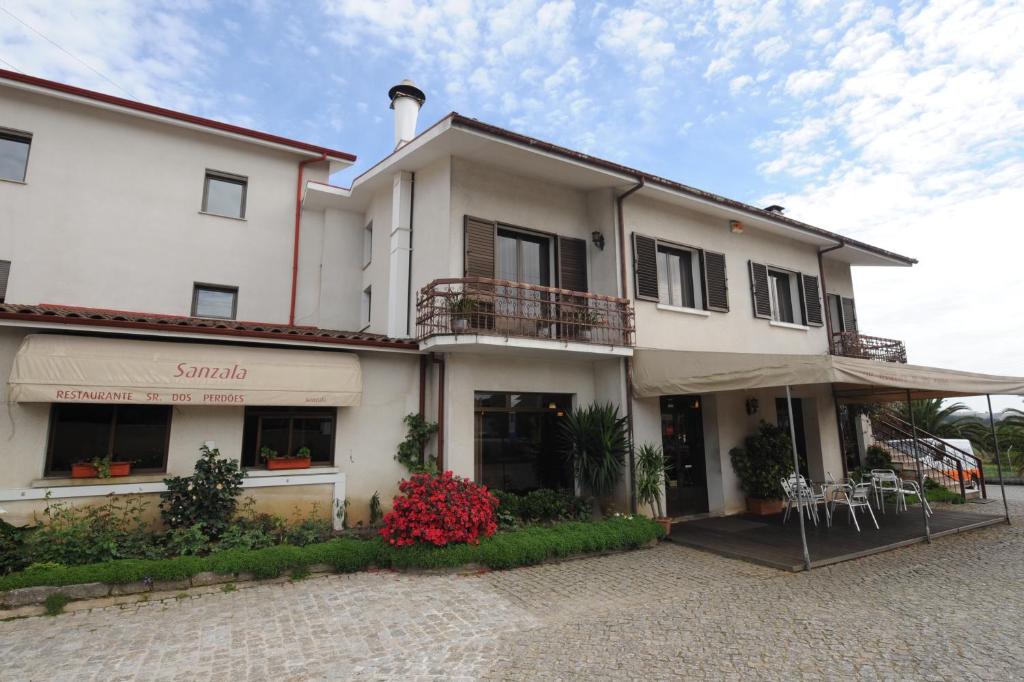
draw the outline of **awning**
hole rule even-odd
[[[352,406],[361,403],[361,370],[358,356],[350,353],[297,350],[37,334],[25,336],[16,355],[10,378],[8,395],[11,402],[49,402],[208,405],[308,406]]]
[[[906,391],[910,390],[913,399],[978,395],[1024,395],[1024,378],[999,376],[872,360],[825,355],[792,355],[656,350],[636,349],[634,356],[634,395],[639,398],[681,394],[693,394],[811,384],[832,384],[841,402],[889,402],[906,399]]]

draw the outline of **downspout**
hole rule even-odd
[[[323,162],[327,160],[327,154],[323,152],[320,158],[306,159],[299,162],[298,166],[295,213],[291,286],[289,321],[289,326],[295,326],[295,320],[299,255],[300,229],[302,206],[302,195],[304,171],[306,165],[312,163]]]
[[[438,426],[437,435],[437,454],[435,462],[438,471],[444,471],[444,445],[445,421],[444,414],[445,404],[444,399],[446,376],[446,363],[443,355],[438,357],[431,353],[432,362],[438,366],[438,387],[437,410],[438,417],[437,422]]]
[[[411,336],[411,319],[415,313],[413,309],[413,290],[412,273],[413,251],[413,232],[415,200],[415,173],[410,171],[410,205],[409,228],[409,253],[407,295],[406,336]]]
[[[629,434],[629,505],[631,513],[636,513],[637,509],[635,485],[635,453],[634,442],[633,391],[633,379],[631,358],[623,357],[626,383],[626,408],[627,426]],[[623,203],[625,199],[645,186],[644,179],[640,177],[636,185],[621,194],[616,198],[620,275],[620,294],[622,298],[628,299],[626,256],[626,246]]]
[[[846,244],[840,239],[837,245],[824,249],[819,249],[817,253],[821,291],[824,303],[824,313],[827,337],[828,351],[830,355],[834,352],[834,340],[831,317],[831,311],[827,283],[823,263],[823,254],[843,248]],[[837,421],[837,433],[839,441],[839,448],[844,478],[848,473],[848,466],[844,449],[845,445],[844,430],[840,406],[836,396],[835,386],[833,384],[832,389],[833,404]]]

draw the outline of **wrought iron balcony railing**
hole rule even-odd
[[[864,335],[854,332],[840,332],[833,335],[832,354],[841,356],[876,360],[888,362],[907,363],[907,355],[903,341]]]
[[[634,342],[634,319],[632,307],[627,299],[489,278],[468,277],[435,280],[420,290],[417,299],[417,339],[421,340],[440,335],[474,334],[514,338],[568,341],[605,346],[632,346]]]

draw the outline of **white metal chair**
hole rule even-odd
[[[900,479],[900,494],[897,499],[897,504],[902,503],[903,509],[907,510],[906,496],[911,495],[915,495],[924,507],[925,511],[929,516],[934,514],[927,499],[920,488],[917,482],[912,480]]]
[[[823,491],[815,491],[801,475],[793,474],[788,478],[782,481],[783,488],[787,495],[787,509],[784,518],[784,523],[788,518],[789,512],[794,505],[798,505],[802,502],[808,517],[815,525],[819,525],[820,519],[817,508],[819,504],[825,505],[826,523],[831,526],[831,518],[828,506],[828,502]]]
[[[838,486],[832,496],[830,515],[834,519],[835,507],[841,504],[848,508],[848,521],[852,520],[857,530],[861,531],[856,512],[858,508],[866,508],[877,530],[879,526],[870,504],[870,498],[873,486],[871,483],[851,483]]]
[[[882,514],[885,514],[885,495],[893,495],[896,499],[896,509],[898,514],[900,507],[900,501],[902,494],[900,480],[895,471],[887,469],[873,469],[871,472],[871,481],[875,497],[876,505],[880,510]]]

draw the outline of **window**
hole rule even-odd
[[[132,461],[132,471],[145,472],[165,472],[171,416],[171,406],[60,403],[52,406],[46,471],[48,475],[69,473],[72,464],[110,456],[113,461]]]
[[[206,171],[202,208],[203,212],[216,215],[241,219],[245,217],[245,211],[247,184],[247,177],[211,171]]]
[[[572,396],[564,394],[518,393],[492,392],[475,392],[475,449],[477,480],[490,488],[519,493],[541,488],[573,489],[572,467],[558,449],[559,422],[572,405]]]
[[[0,303],[5,303],[11,265],[11,261],[4,260],[0,260]]]
[[[19,182],[24,182],[27,172],[27,166],[31,142],[31,135],[22,133],[0,130],[0,179],[9,180]]]
[[[748,263],[754,316],[779,323],[803,326],[820,326],[824,325],[823,308],[818,276],[779,268],[750,260]]]
[[[363,240],[363,266],[364,268],[370,264],[372,260],[373,225],[372,221],[364,227]]]
[[[700,297],[698,283],[695,279],[694,256],[693,252],[659,245],[657,253],[659,302],[666,305],[690,308],[703,307]]]
[[[368,286],[362,291],[361,310],[361,324],[363,329],[368,328],[371,322],[372,304],[372,286]]]
[[[789,273],[783,271],[770,269],[768,273],[769,277],[769,291],[771,303],[772,319],[779,322],[798,324],[803,324],[802,317],[798,320],[795,314],[794,300],[799,300],[795,290],[795,278]]]
[[[203,284],[195,284],[194,289],[192,307],[192,316],[197,317],[224,319],[235,319],[237,308],[238,287]]]
[[[245,412],[243,437],[242,464],[247,467],[255,467],[263,465],[258,455],[262,447],[267,447],[284,456],[294,456],[302,446],[309,448],[313,465],[332,465],[334,461],[334,439],[337,408],[248,407]]]

